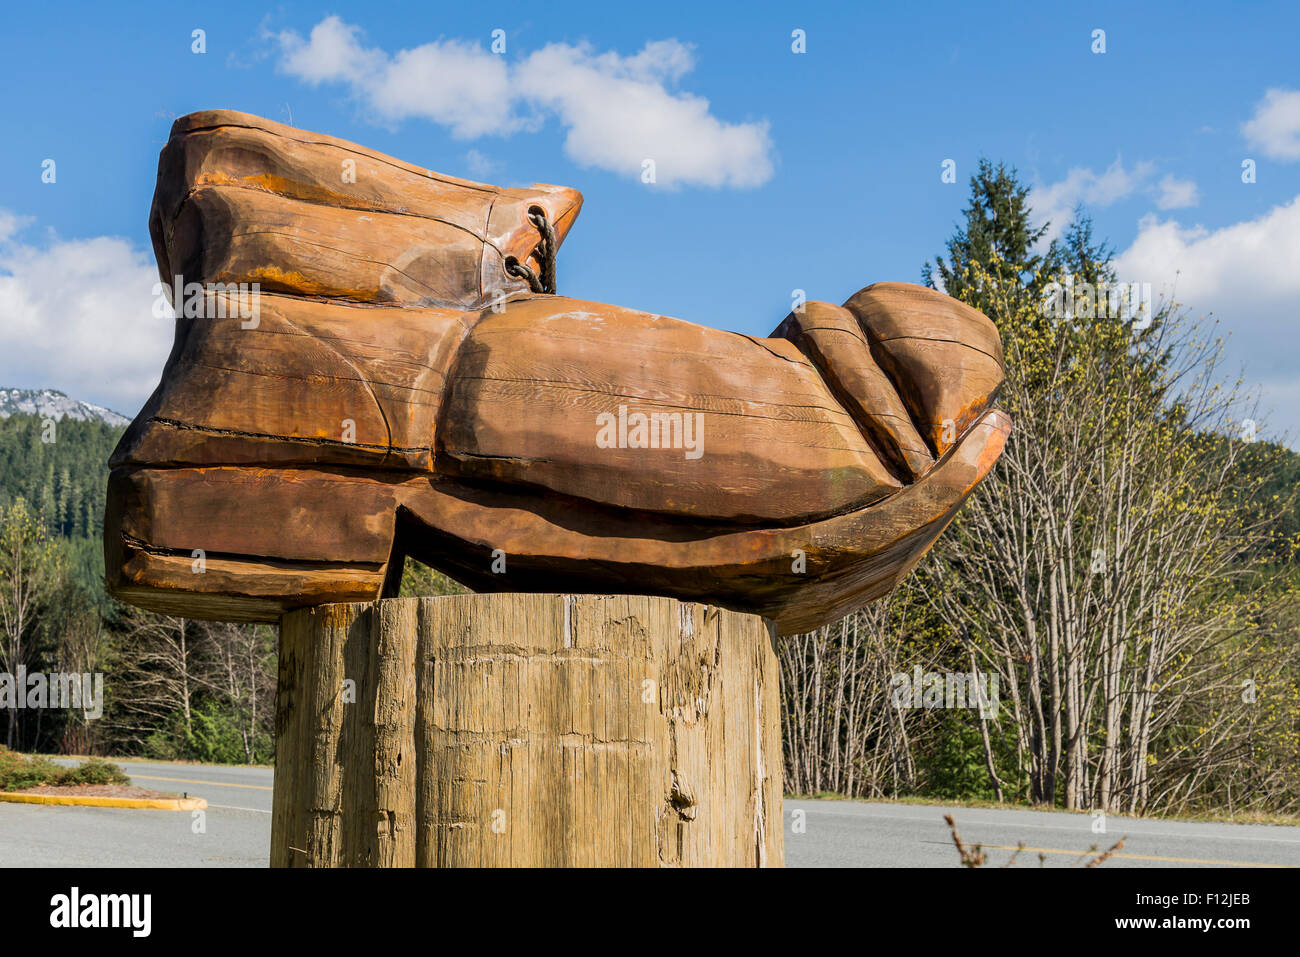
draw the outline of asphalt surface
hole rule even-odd
[[[52,806],[0,803],[0,867],[10,865],[63,867],[85,866],[265,867],[269,856],[273,770],[267,769],[160,763],[119,762],[135,785],[169,793],[186,793],[206,799],[209,807],[201,812]],[[79,762],[56,759],[58,763],[74,765]]]
[[[1090,857],[1124,837],[1125,846],[1105,863],[1105,867],[1175,867],[1300,866],[1300,826],[1242,825],[1116,818],[1107,819],[1104,833],[1094,833],[1095,820],[1090,815],[1022,810],[965,808],[844,801],[786,799],[784,810],[787,866],[795,867],[956,867],[960,861],[943,814],[952,814],[965,844],[982,844],[990,867],[1007,863],[1019,843],[1026,845],[1015,861],[1016,868],[1044,866],[1079,866]],[[138,786],[205,798],[209,806],[204,813],[28,805],[0,803],[0,866],[78,866],[263,867],[268,860],[273,774],[271,769],[125,762],[120,764]]]
[[[952,814],[962,841],[967,845],[982,844],[991,868],[1008,863],[1020,842],[1025,845],[1012,865],[1019,868],[1041,866],[1079,866],[1124,838],[1124,846],[1101,866],[1109,867],[1185,867],[1300,866],[1300,826],[1247,825],[1110,817],[1104,821],[1105,833],[1093,833],[1094,817],[1084,814],[1013,809],[960,808],[848,801],[785,800],[787,867],[946,867],[961,866],[944,814]]]

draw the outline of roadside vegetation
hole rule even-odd
[[[1014,171],[984,163],[973,179],[967,217],[924,278],[984,311],[1001,330],[1009,375],[998,404],[1013,418],[1014,431],[992,476],[976,490],[928,556],[890,597],[835,624],[782,643],[787,790],[864,797],[987,801],[1118,814],[1292,816],[1300,812],[1300,634],[1297,489],[1300,455],[1261,439],[1262,415],[1224,371],[1217,328],[1165,300],[1131,319],[1084,307],[1062,317],[1046,306],[1051,282],[1082,292],[1115,281],[1110,255],[1081,214],[1049,245]],[[973,707],[896,707],[890,680],[916,670],[928,674],[979,673],[997,690],[997,706],[986,719]]]
[[[43,786],[71,787],[89,785],[129,785],[130,779],[118,765],[99,759],[92,758],[73,768],[62,767],[44,757],[20,755],[0,745],[0,791],[16,791]]]

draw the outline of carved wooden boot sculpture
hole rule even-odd
[[[409,554],[479,591],[549,591],[665,595],[762,614],[787,634],[830,622],[888,591],[923,555],[998,456],[1011,424],[991,404],[1004,372],[999,334],[984,315],[931,289],[892,282],[868,286],[840,306],[811,301],[764,340],[628,309],[553,295],[556,253],[582,205],[578,192],[550,185],[508,190],[446,177],[352,144],[228,110],[181,117],[161,155],[151,228],[163,282],[178,291],[175,343],[158,386],[114,453],[104,534],[110,590],[122,600],[180,616],[269,621],[298,606],[379,598]]]

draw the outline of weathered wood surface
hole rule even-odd
[[[738,523],[806,521],[870,504],[901,488],[850,418],[834,401],[821,378],[791,344],[763,342],[661,316],[551,296],[513,305],[504,314],[483,316],[460,346],[439,446],[441,470],[452,476],[534,486],[613,507]],[[597,448],[599,415],[618,416],[620,407],[655,416],[672,449],[628,448]],[[692,458],[687,439],[698,446],[699,458]]]
[[[276,733],[277,762],[272,829],[271,866],[782,866],[781,755],[777,663],[768,626],[758,617],[655,597],[497,594],[337,604],[292,612],[282,622]]]
[[[933,290],[894,282],[869,285],[841,306],[810,301],[763,340],[612,305],[532,292],[504,269],[506,255],[540,268],[538,232],[527,211],[542,209],[562,241],[582,202],[578,193],[555,186],[510,191],[440,176],[352,144],[220,110],[180,119],[162,156],[151,224],[164,281],[179,267],[185,282],[262,282],[256,321],[241,320],[233,292],[213,290],[206,314],[182,319],[160,385],[125,435],[112,460],[106,542],[110,586],[119,597],[158,610],[198,617],[272,621],[295,606],[378,597],[411,554],[478,590],[636,592],[702,600],[772,618],[786,634],[827,622],[888,591],[930,545],[997,458],[1011,424],[991,406],[1002,377],[1001,344],[993,324],[977,311]],[[357,181],[341,182],[338,170],[352,159]]]
[[[303,131],[245,113],[219,110],[198,112],[178,119],[160,156],[157,185],[150,220],[151,236],[164,283],[177,275],[199,283],[259,282],[264,290],[363,302],[479,308],[501,295],[529,290],[527,284],[503,271],[505,257],[527,258],[536,245],[536,231],[526,217],[532,207],[545,209],[561,243],[578,214],[583,197],[576,190],[539,183],[528,189],[505,189],[439,174],[340,139]]]

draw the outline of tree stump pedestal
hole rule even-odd
[[[761,617],[673,599],[637,596],[477,594],[326,605],[294,611],[281,620],[271,866],[782,866],[782,769],[778,677],[773,632]]]

